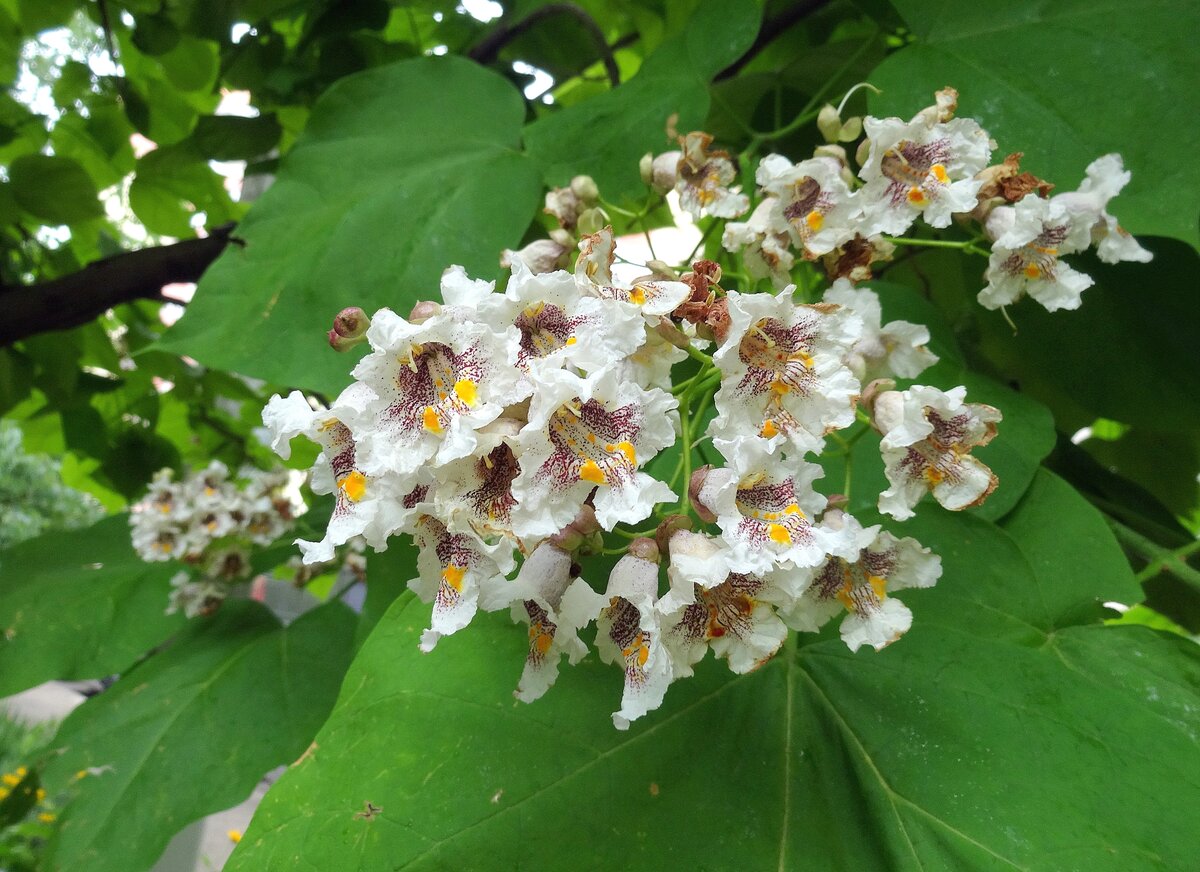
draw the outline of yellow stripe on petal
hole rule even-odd
[[[592,460],[587,460],[582,464],[579,473],[580,480],[588,481],[597,484],[601,484],[605,483],[606,479],[604,472],[596,462]]]
[[[358,502],[364,496],[366,487],[366,478],[363,473],[354,470],[341,478],[337,483],[338,488],[353,502]]]
[[[791,536],[786,527],[780,524],[768,524],[768,535],[771,540],[777,543],[784,544],[788,544],[792,542]]]
[[[423,413],[422,419],[424,428],[428,431],[436,434],[442,432],[442,426],[436,411],[433,406],[427,406]]]
[[[442,580],[456,591],[461,593],[466,570],[453,564],[449,564],[442,572]]]
[[[473,406],[478,400],[478,392],[476,383],[473,380],[464,378],[457,381],[454,386],[455,393],[463,402],[469,406]]]

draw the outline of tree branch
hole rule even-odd
[[[124,253],[92,263],[76,273],[28,286],[8,286],[0,289],[0,347],[40,333],[71,328],[88,322],[116,305],[141,299],[168,301],[160,292],[166,284],[197,281],[230,241],[234,224],[227,224],[212,230],[208,237]]]
[[[801,20],[829,4],[830,0],[799,0],[795,4],[770,19],[764,20],[754,43],[739,59],[716,75],[715,81],[725,80],[734,76],[769,44]]]
[[[539,7],[524,18],[511,25],[501,25],[467,53],[472,60],[485,65],[495,61],[503,47],[529,30],[542,19],[557,14],[566,14],[575,18],[588,32],[596,46],[612,86],[620,85],[620,74],[613,53],[601,28],[586,10],[574,3],[568,2],[555,2]]]

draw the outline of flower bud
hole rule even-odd
[[[648,186],[652,185],[653,179],[653,170],[654,156],[652,152],[648,152],[639,160],[639,171],[642,181]]]
[[[570,183],[570,189],[578,199],[586,203],[595,203],[599,198],[599,192],[598,187],[592,177],[585,175],[578,175],[573,178]]]
[[[833,143],[838,141],[840,131],[842,126],[838,111],[832,104],[827,103],[820,111],[817,118],[817,127],[826,142]]]
[[[862,140],[856,151],[855,160],[861,166],[865,164],[870,154],[871,140],[868,138]]]
[[[665,517],[656,530],[654,539],[660,553],[669,553],[669,544],[673,535],[681,530],[690,531],[693,525],[692,520],[686,515],[673,514]]]
[[[701,501],[700,496],[709,474],[714,468],[710,465],[706,465],[694,471],[689,481],[688,490],[689,500],[698,517],[706,523],[714,523],[717,516]]]
[[[554,239],[541,239],[533,242],[518,251],[505,249],[500,260],[501,268],[511,268],[514,259],[520,259],[532,273],[537,274],[552,272],[566,266],[567,256],[571,249],[569,244],[565,245]],[[558,233],[566,233],[558,229]]]
[[[664,194],[675,188],[677,178],[678,166],[683,153],[677,151],[672,151],[654,157],[647,166],[644,157],[642,165],[642,178],[656,193]]]
[[[642,538],[634,539],[629,545],[627,549],[628,554],[639,559],[652,563],[657,564],[659,560],[660,554],[658,546],[652,538]]]
[[[670,344],[678,348],[686,350],[690,345],[690,340],[688,336],[667,319],[661,319],[655,327],[655,331]]]
[[[332,328],[327,334],[330,346],[340,352],[348,350],[364,341],[366,332],[370,325],[370,319],[360,307],[349,307],[344,309],[335,317]]]
[[[573,521],[557,533],[549,537],[548,541],[565,551],[572,552],[579,550],[590,542],[591,538],[601,530],[592,505],[584,504],[580,509]]]
[[[440,313],[442,305],[434,301],[420,301],[413,306],[408,319],[411,323],[418,324]]]
[[[609,222],[608,217],[604,211],[597,207],[593,207],[582,212],[577,219],[577,229],[581,235],[591,235],[600,232]]]
[[[893,379],[881,378],[872,381],[865,386],[859,398],[859,406],[869,415],[873,416],[876,401],[882,393],[893,391],[896,385]]]

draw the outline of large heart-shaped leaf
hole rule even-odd
[[[1121,152],[1134,180],[1114,203],[1115,213],[1132,233],[1172,236],[1197,245],[1197,204],[1200,200],[1200,173],[1192,151],[1196,132],[1194,113],[1180,110],[1180,95],[1197,91],[1194,36],[1200,29],[1200,7],[1186,0],[1146,3],[1023,0],[998,7],[945,0],[896,0],[894,5],[916,34],[917,41],[883,62],[870,78],[884,93],[871,101],[872,113],[908,115],[930,102],[933,91],[951,84],[961,92],[961,114],[977,118],[999,143],[1000,153],[1025,152],[1022,166],[1069,191],[1082,179],[1087,163],[1108,152]]]
[[[164,614],[170,589],[167,580],[178,567],[144,563],[131,548],[128,514],[111,516],[86,529],[49,533],[0,553],[0,695],[7,695],[52,679],[100,678],[124,669],[182,625],[182,618]]]
[[[759,28],[760,10],[752,0],[711,0],[701,3],[684,28],[660,45],[632,80],[609,92],[534,122],[526,129],[525,140],[530,154],[538,161],[548,183],[562,185],[578,172],[593,176],[605,197],[615,200],[645,190],[638,173],[638,161],[646,152],[664,152],[676,147],[664,135],[670,116],[681,134],[702,126],[709,107],[708,82],[716,73],[742,55],[752,43]]]
[[[935,589],[904,594],[917,618],[911,634],[883,652],[849,653],[838,639],[825,637],[785,650],[755,673],[735,679],[709,659],[695,677],[672,688],[665,707],[624,733],[613,732],[607,718],[619,692],[620,671],[590,661],[565,673],[546,698],[528,707],[510,698],[526,642],[524,632],[493,616],[448,639],[428,656],[415,649],[428,607],[399,599],[359,652],[333,714],[316,739],[317,749],[272,789],[227,869],[260,871],[293,868],[300,858],[316,867],[361,870],[577,869],[582,866],[661,869],[1187,869],[1194,852],[1187,818],[1200,796],[1200,743],[1190,722],[1200,684],[1200,659],[1193,643],[1148,631],[1069,623],[1099,597],[1136,597],[1137,585],[1099,515],[1065,484],[1044,472],[1002,528],[973,516],[926,511],[913,532],[945,557],[945,576]],[[1046,515],[1070,532],[1056,541],[1044,532]]]
[[[55,755],[42,775],[46,783],[59,788],[75,783],[75,773],[87,769],[94,774],[79,781],[77,791],[49,848],[48,869],[133,872],[151,867],[175,832],[195,819],[243,801],[265,772],[300,755],[329,711],[350,658],[355,622],[353,614],[338,602],[307,613],[285,630],[265,608],[250,601],[229,601],[214,618],[193,621],[178,642],[130,672],[112,688],[81,706],[64,722],[54,741]]]
[[[347,382],[351,361],[324,348],[324,335],[340,308],[357,304],[368,311],[387,306],[405,315],[417,300],[438,298],[438,278],[449,264],[462,264],[474,275],[495,276],[501,249],[517,244],[537,205],[541,185],[533,162],[516,150],[525,108],[520,96],[503,78],[459,57],[406,60],[347,77],[326,91],[314,109],[305,133],[285,159],[277,179],[236,230],[244,245],[231,247],[205,275],[187,314],[167,337],[166,345],[212,366],[336,394]]]

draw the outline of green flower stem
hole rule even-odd
[[[887,236],[881,236],[886,241],[898,245],[945,248],[964,249],[973,244],[971,240],[956,241],[954,240],[910,238]]]
[[[691,357],[706,365],[707,368],[713,368],[713,361],[712,357],[696,348],[689,343],[682,349]]]

